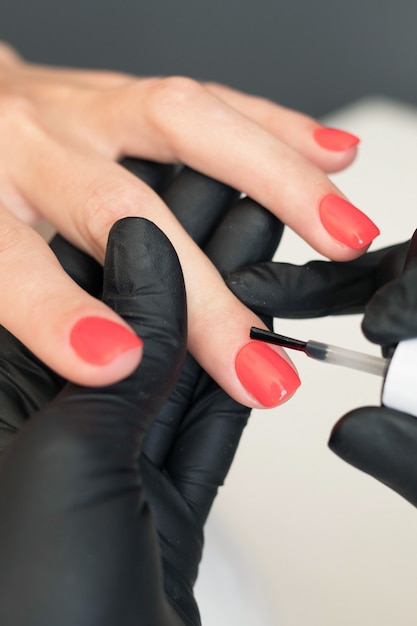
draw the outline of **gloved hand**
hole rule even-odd
[[[161,585],[162,572],[156,530],[144,494],[143,479],[137,465],[145,434],[178,378],[185,355],[185,295],[182,276],[175,253],[165,237],[151,222],[129,218],[114,225],[109,239],[103,285],[103,299],[124,318],[144,341],[144,355],[140,366],[132,376],[113,386],[90,389],[67,384],[57,396],[29,419],[3,452],[0,473],[0,623],[15,626],[118,624],[182,624],[166,598]],[[2,421],[10,424],[9,411],[16,422],[22,400],[39,394],[38,381],[50,374],[17,345],[17,359],[14,355],[15,340],[8,335],[8,350],[2,337],[2,376],[1,395]],[[8,386],[8,362],[14,367],[19,358],[30,364],[30,370],[22,369],[22,361]]]
[[[416,241],[413,237],[413,248],[403,271],[409,247],[409,241],[370,253],[353,262],[339,263],[315,261],[299,266],[282,263],[266,263],[241,269],[227,276],[227,283],[237,296],[259,313],[276,317],[305,318],[336,314],[365,312],[362,325],[364,334],[370,341],[380,344],[386,357],[399,341],[417,336],[417,285]],[[348,413],[335,426],[330,437],[329,446],[339,457],[389,486],[417,507],[417,419],[407,414],[381,406],[359,408]]]
[[[184,291],[177,258],[167,239],[149,222],[132,218],[116,223],[110,236],[104,274],[103,299],[119,313],[145,341],[142,364],[131,377],[115,385],[97,389],[87,389],[64,383],[3,329],[0,336],[0,402],[2,454],[0,472],[0,623],[8,626],[97,625],[145,626],[195,624],[200,623],[192,592],[202,548],[203,526],[217,490],[229,468],[250,410],[233,401],[188,357],[179,381],[170,399],[163,405],[181,369],[185,343]],[[200,234],[213,261],[221,257],[224,248],[228,249],[227,270],[237,267],[240,263],[252,263],[272,255],[283,227],[259,206],[246,200],[246,219],[231,233],[226,218],[211,236]],[[52,244],[66,271],[96,297],[101,290],[100,266],[58,237]],[[207,184],[213,191],[214,183],[207,178]],[[255,246],[244,245],[254,238]],[[209,228],[213,232],[215,219]]]

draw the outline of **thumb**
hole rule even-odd
[[[415,265],[399,278],[388,283],[376,292],[366,308],[362,326],[364,333],[369,340],[381,344],[394,344],[404,339],[417,336],[417,267]]]
[[[118,221],[110,231],[104,268],[103,291],[103,301],[126,321],[132,329],[144,342],[142,362],[133,377],[137,379],[137,385],[131,383],[129,377],[125,386],[131,389],[140,389],[141,406],[149,413],[159,409],[179,376],[184,361],[186,349],[186,329],[187,323],[185,289],[182,272],[176,252],[168,239],[159,228],[146,219],[129,217]]]
[[[329,441],[329,448],[341,458],[351,465],[368,474],[395,491],[417,507],[417,420],[412,416],[383,407],[370,406],[353,410],[338,421],[333,428]]]

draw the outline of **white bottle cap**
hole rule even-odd
[[[382,404],[387,407],[407,413],[417,417],[417,340],[416,338],[401,341],[396,348],[388,368],[382,391]]]

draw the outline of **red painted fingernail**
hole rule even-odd
[[[116,357],[129,350],[141,347],[143,344],[142,340],[129,330],[113,321],[103,318],[91,316],[79,320],[74,326],[70,335],[70,342],[73,348],[80,357],[87,362],[96,365],[105,365],[113,361]]]
[[[361,211],[346,200],[334,194],[328,194],[320,201],[319,212],[321,221],[324,227],[331,236],[339,242],[353,249],[360,249],[370,244],[380,233],[378,227]]]
[[[235,362],[235,367],[238,378],[247,391],[259,402],[266,407],[274,407],[290,397],[296,390],[300,386],[301,382],[297,374],[287,361],[280,356],[277,352],[268,346],[259,342],[249,342],[238,352]]]
[[[316,142],[323,148],[333,151],[344,151],[358,144],[360,140],[358,137],[348,132],[333,128],[325,127],[321,127],[314,130],[313,136]]]

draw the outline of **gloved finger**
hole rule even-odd
[[[150,187],[159,193],[164,190],[173,178],[179,166],[172,164],[160,163],[144,159],[141,159],[133,157],[125,157],[119,161],[123,167],[138,177]]]
[[[176,438],[161,469],[156,466],[148,456],[142,454],[140,461],[146,496],[155,516],[159,535],[162,539],[161,552],[164,563],[166,587],[169,595],[180,599],[179,604],[183,604],[191,594],[181,591],[181,584],[188,584],[188,590],[192,589],[196,579],[203,546],[203,527],[219,487],[223,483],[234,457],[243,430],[249,417],[250,410],[232,399],[201,369],[189,410],[184,413]],[[173,580],[175,584],[175,594],[169,589]],[[170,572],[181,572],[180,580]],[[166,419],[166,426],[170,428],[170,422]]]
[[[65,271],[82,289],[94,297],[100,297],[102,291],[103,271],[102,266],[92,257],[76,247],[65,239],[60,235],[56,233],[50,242],[50,247],[55,254],[58,260]]]
[[[417,422],[416,418],[404,413],[382,407],[363,407],[350,412],[341,419],[334,427],[330,437],[329,444],[330,449],[347,462],[355,467],[372,476],[398,493],[417,507]]]
[[[167,237],[151,222],[142,218],[126,218],[116,223],[111,232],[106,257],[103,286],[103,301],[127,321],[146,344],[145,351],[145,361],[141,364],[140,379],[141,394],[146,393],[148,411],[159,403],[163,402],[179,375],[185,358],[187,317],[186,312],[184,281],[177,255]]]
[[[183,419],[174,444],[170,450],[164,466],[176,488],[190,508],[199,526],[203,527],[219,488],[223,483],[232,463],[242,434],[250,415],[250,409],[237,403],[220,388],[212,379],[202,372],[195,388],[195,392],[189,410]]]
[[[389,283],[377,291],[367,306],[362,324],[362,328],[365,335],[370,341],[383,345],[390,345],[395,344],[402,340],[417,336],[417,267],[413,266],[397,279]]]
[[[298,266],[285,263],[264,263],[239,269],[226,277],[226,283],[235,295],[258,315],[298,319],[330,315],[362,312],[369,299],[381,285],[401,273],[408,245],[407,242],[372,252],[350,262],[311,261],[304,265]]]
[[[256,202],[248,198],[244,198],[231,207],[217,228],[205,247],[204,251],[222,274],[242,264],[255,263],[272,257],[280,241],[283,230],[283,224],[269,212],[264,209]],[[179,382],[174,389],[168,401],[156,419],[151,430],[148,434],[144,446],[144,452],[158,468],[162,466],[176,436],[177,430],[182,421],[185,411],[192,402],[198,380],[203,374],[201,369],[192,356],[188,356]]]
[[[223,276],[224,276],[240,267],[265,261],[270,260],[274,254],[280,242],[283,233],[284,225],[280,220],[273,216],[257,202],[245,196],[240,200],[228,211],[205,247],[204,251]]]
[[[221,220],[227,210],[239,197],[240,193],[231,187],[227,185],[186,167],[184,167],[163,193],[161,197],[187,232],[200,247],[204,246],[217,225]]]
[[[38,359],[18,340],[3,327],[0,327],[0,453],[2,453],[13,440],[28,417],[52,399],[62,388],[66,381],[47,367]]]

